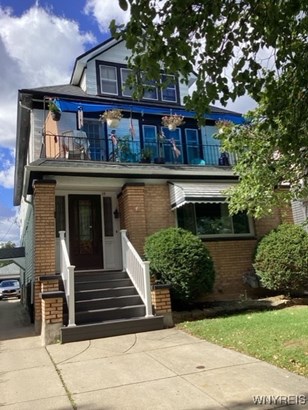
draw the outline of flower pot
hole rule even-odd
[[[61,112],[57,111],[51,111],[51,116],[54,121],[59,121],[61,118]]]
[[[157,164],[165,164],[165,159],[162,157],[157,157],[155,158],[154,159],[154,163]]]
[[[168,124],[168,128],[171,132],[172,131],[176,130],[176,125],[174,124]]]
[[[117,128],[120,122],[120,120],[119,119],[111,118],[107,118],[106,122],[107,122],[108,127],[113,128]]]

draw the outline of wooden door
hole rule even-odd
[[[99,195],[69,195],[69,240],[70,260],[72,264],[76,266],[76,269],[99,269],[103,268],[103,254],[102,231],[101,208],[101,200]]]

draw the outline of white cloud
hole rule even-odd
[[[0,176],[0,185],[1,185],[5,188],[13,188],[14,184],[14,151],[12,150],[11,149],[7,155],[4,151],[0,152],[0,161],[1,165]]]
[[[103,0],[105,1],[97,0],[87,0],[86,7],[85,5],[84,12],[88,15],[92,15],[96,19],[99,26],[100,31],[103,33],[109,32],[109,25],[111,20],[115,19],[118,24],[127,23],[130,15],[128,11],[126,12],[121,9],[117,0]]]
[[[4,243],[10,241],[14,243],[18,246],[19,245],[20,235],[20,228],[18,220],[19,220],[18,215],[18,210],[16,210],[16,215],[7,218],[5,217],[0,217],[0,243]]]

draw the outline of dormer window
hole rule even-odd
[[[100,70],[101,88],[101,92],[104,94],[114,95],[118,95],[118,86],[117,75],[117,71],[116,67],[107,65],[100,65]]]
[[[115,65],[106,62],[97,62],[97,73],[99,77],[98,83],[99,89],[99,93],[102,95],[110,95],[120,97],[132,98],[133,88],[127,85],[126,82],[132,71],[128,68],[124,66],[115,64]],[[161,81],[167,88],[160,88],[155,80],[146,80],[142,74],[141,79],[142,83],[145,89],[144,94],[142,99],[148,101],[170,103],[177,103],[180,101],[178,84],[175,76],[171,75],[161,74]]]
[[[177,102],[177,97],[176,86],[175,77],[171,75],[162,75],[162,81],[167,83],[167,87],[162,89],[161,91],[162,95],[162,101],[169,102]]]

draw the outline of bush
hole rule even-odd
[[[202,293],[211,291],[214,283],[215,275],[212,258],[200,239],[192,233],[181,228],[167,228],[156,233],[147,238],[145,245],[145,253],[146,259],[150,261],[150,270],[151,274],[155,274],[156,278],[162,282],[171,284],[171,296],[173,301],[191,302]]]
[[[300,225],[283,224],[276,229],[272,231],[259,242],[256,252],[254,266],[257,274],[260,278],[263,286],[272,290],[280,290],[289,291],[300,290],[308,286],[308,234]]]

